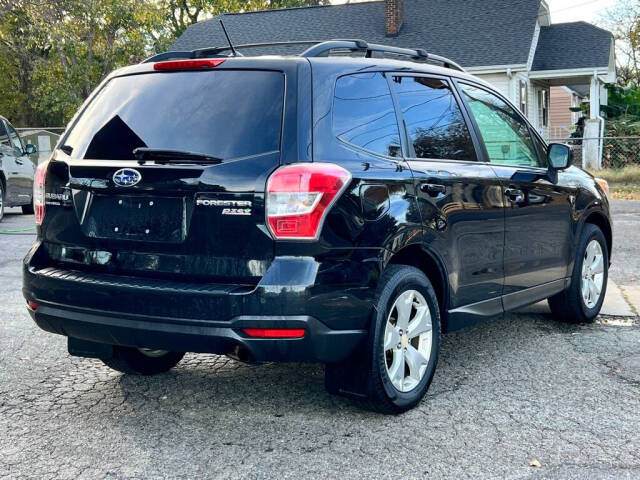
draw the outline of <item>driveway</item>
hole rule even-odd
[[[593,325],[579,326],[557,323],[543,313],[520,313],[444,336],[439,367],[428,395],[417,408],[401,416],[383,416],[362,410],[347,400],[324,393],[322,366],[277,363],[251,367],[215,355],[188,355],[172,372],[154,377],[125,377],[104,367],[99,361],[67,356],[65,339],[36,329],[26,312],[21,294],[20,261],[34,237],[27,231],[0,235],[0,478],[184,478],[207,477],[234,478],[562,478],[640,478],[640,330],[635,317],[604,317]],[[615,246],[611,276],[622,293],[640,284],[640,202],[614,202]],[[28,229],[32,218],[8,212],[0,231]]]

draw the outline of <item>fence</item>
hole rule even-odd
[[[37,148],[37,152],[32,156],[32,160],[40,163],[48,159],[60,136],[64,131],[64,127],[33,127],[29,128],[15,128],[25,143],[33,144]]]
[[[629,136],[627,137],[609,137],[587,138],[550,138],[547,142],[553,142],[566,143],[573,146],[574,154],[574,164],[578,165],[582,165],[582,156],[583,144],[585,140],[595,140],[602,145],[602,164],[603,168],[621,168],[628,165],[640,165],[640,136]]]

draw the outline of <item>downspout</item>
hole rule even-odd
[[[601,116],[598,113],[598,117],[600,121],[600,129],[599,150],[599,156],[601,164],[602,166],[603,156],[603,152],[604,130],[604,125],[605,119]]]
[[[600,128],[599,149],[599,153],[600,165],[602,166],[603,159],[603,155],[604,131],[605,120],[600,114],[600,108],[598,108],[597,117],[600,122]],[[600,88],[599,84],[599,80],[596,72],[594,70],[594,76],[599,89]],[[599,103],[601,103],[600,95],[598,95]]]

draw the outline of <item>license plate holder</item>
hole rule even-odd
[[[185,240],[186,232],[186,205],[184,197],[126,196],[94,195],[92,200],[89,214],[85,225],[85,233],[96,238],[105,238],[129,240],[178,243]]]

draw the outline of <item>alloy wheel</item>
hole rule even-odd
[[[384,336],[384,347],[386,371],[394,387],[401,392],[410,392],[418,385],[424,376],[431,355],[432,343],[432,325],[430,309],[423,295],[415,290],[407,290],[398,296],[389,313],[386,324]]]
[[[584,256],[582,265],[581,286],[581,292],[584,303],[590,309],[595,307],[599,300],[603,288],[604,276],[604,256],[601,245],[597,240],[593,239],[588,244]]]

